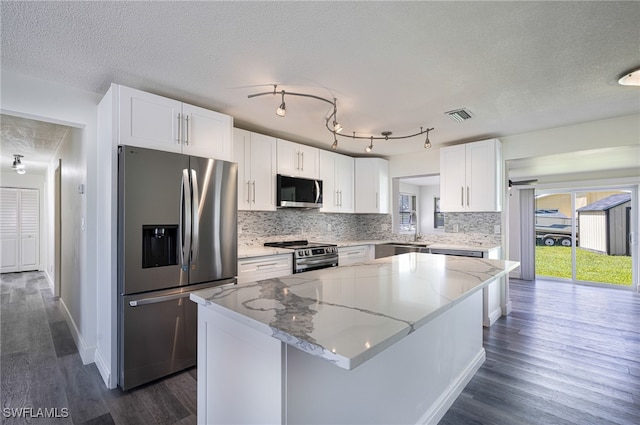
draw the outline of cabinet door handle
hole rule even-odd
[[[339,197],[340,201],[339,202],[339,206],[342,207],[343,205],[342,191],[340,189],[339,193]]]
[[[467,187],[467,206],[471,205],[470,204],[470,190],[468,185]]]
[[[251,182],[249,181],[247,181],[247,203],[249,204],[251,202],[250,200],[251,186],[250,188]]]
[[[252,194],[253,202],[255,205],[256,194],[256,189],[255,191],[256,184],[254,180],[252,183]]]
[[[186,132],[185,145],[189,146],[189,130],[190,124],[189,119],[189,115],[187,115],[185,116],[186,124]]]
[[[301,165],[302,163],[301,168],[301,169],[299,170],[304,171],[304,152],[301,152],[301,160],[302,158]]]
[[[296,152],[297,159],[296,160],[296,170],[300,170],[300,152]]]
[[[461,206],[464,207],[464,188],[465,187],[461,186]]]
[[[177,114],[178,123],[177,134],[176,143],[179,144],[181,143],[181,138],[182,122],[182,118],[180,113]]]

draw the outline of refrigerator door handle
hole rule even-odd
[[[189,174],[187,169],[183,169],[181,195],[179,231],[181,240],[180,260],[183,271],[187,271],[190,254],[191,244],[191,217],[192,219],[191,191],[189,183]]]
[[[193,233],[192,231],[191,252],[191,264],[195,265],[198,259],[199,245],[199,188],[196,170],[191,169],[192,200],[192,225]]]
[[[143,306],[143,305],[154,304],[168,301],[176,299],[185,298],[190,296],[190,292],[185,292],[187,293],[182,293],[178,294],[162,296],[129,301],[129,305],[132,307]]]

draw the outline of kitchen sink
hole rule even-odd
[[[375,259],[380,258],[412,252],[429,253],[428,244],[413,243],[393,242],[388,242],[375,245]]]

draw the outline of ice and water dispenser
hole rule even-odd
[[[169,266],[178,264],[178,225],[165,225],[161,226],[151,225],[143,225],[143,243],[142,268]]]

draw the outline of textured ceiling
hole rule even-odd
[[[2,172],[12,171],[11,167],[15,153],[25,156],[21,160],[28,173],[43,173],[56,150],[69,130],[70,127],[8,115],[0,115],[0,168]]]
[[[251,99],[246,95],[272,89],[273,82],[285,89],[338,99],[338,117],[347,134],[377,135],[388,129],[396,135],[414,132],[422,127],[436,127],[429,137],[434,145],[509,135],[589,121],[640,113],[640,90],[617,85],[618,76],[640,65],[640,2],[458,2],[21,2],[1,1],[1,69],[23,73],[104,94],[113,81],[233,115],[237,126],[327,148],[333,140],[323,124],[329,105],[309,98],[287,98],[287,117],[280,118],[273,114],[281,99],[270,95]],[[376,142],[373,154],[390,156],[423,150],[423,137],[405,140]],[[340,138],[340,152],[362,155],[367,142]],[[457,124],[443,113],[464,106],[474,114],[474,119]]]

